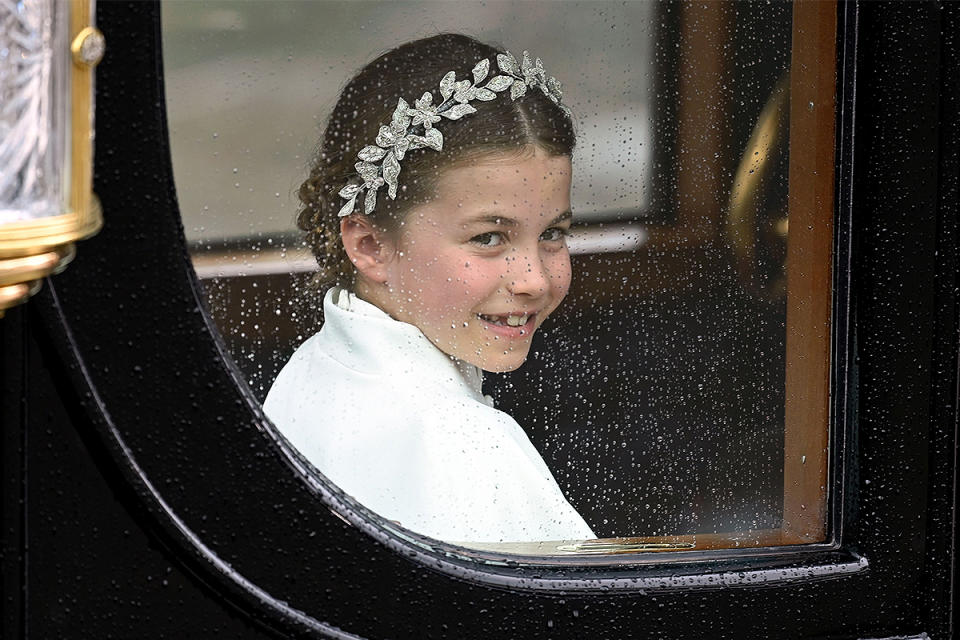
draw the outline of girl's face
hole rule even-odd
[[[571,222],[570,202],[571,164],[569,156],[550,156],[537,147],[533,155],[495,157],[447,171],[438,182],[437,195],[430,203],[411,210],[396,234],[392,257],[386,267],[386,295],[379,301],[394,318],[415,325],[442,351],[488,371],[510,371],[520,366],[528,355],[533,333],[565,297],[572,275],[566,238]]]

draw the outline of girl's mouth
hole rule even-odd
[[[505,326],[517,327],[525,325],[528,321],[531,314],[513,315],[504,315],[494,316],[478,314],[480,318],[490,323]]]
[[[536,313],[524,313],[522,314],[513,314],[497,315],[477,314],[478,318],[483,321],[487,328],[497,334],[509,337],[518,337],[532,334],[535,326]]]

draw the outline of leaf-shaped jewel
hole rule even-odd
[[[484,88],[474,88],[474,98],[483,101],[490,101],[496,99],[496,94],[492,91],[488,89]]]
[[[408,115],[409,105],[402,97],[398,101],[398,105],[395,110],[392,117],[392,127],[396,130],[401,128],[405,130],[409,125],[409,117]]]
[[[454,99],[460,103],[466,103],[473,99],[474,95],[472,84],[469,80],[464,80],[456,83],[455,88]]]
[[[532,75],[534,70],[534,66],[532,62],[528,51],[523,51],[522,60],[520,66],[522,72],[525,77]]]
[[[545,96],[550,97],[550,95],[549,90],[545,84],[537,82],[535,86],[539,88]]]
[[[425,92],[419,99],[415,100],[415,105],[416,109],[420,110],[424,110],[429,108],[432,104],[433,98],[431,92]]]
[[[458,104],[441,113],[442,116],[452,120],[457,120],[465,115],[474,113],[476,112],[476,108],[469,104]]]
[[[558,100],[562,99],[561,83],[551,76],[552,77],[548,77],[546,83],[551,92]]]
[[[383,162],[383,177],[384,181],[388,186],[388,194],[391,199],[396,199],[397,183],[397,178],[401,169],[398,159],[393,153],[388,153]]]
[[[444,100],[449,99],[453,93],[455,88],[455,73],[450,70],[442,79],[439,86],[441,94]]]
[[[365,198],[364,205],[364,210],[365,214],[369,214],[373,213],[376,205],[377,195],[376,189],[370,189],[367,193]]]
[[[508,50],[505,54],[497,54],[497,60],[498,68],[504,73],[511,74],[515,76],[520,76],[521,72],[516,59]]]
[[[367,145],[358,153],[358,158],[366,162],[375,162],[383,158],[388,151],[376,145]]]
[[[511,90],[511,99],[514,100],[525,95],[527,87],[525,83],[521,81],[517,81],[512,84]]]
[[[365,162],[359,162],[355,164],[357,172],[363,180],[365,185],[369,186],[375,183],[379,173],[379,168],[377,165]]]
[[[402,137],[404,138],[399,139],[394,146],[394,152],[396,156],[396,159],[401,160],[403,159],[405,154],[409,147],[411,141],[406,137]]]
[[[536,58],[535,62],[535,66],[534,73],[536,77],[541,83],[546,84],[546,77],[544,69],[543,64],[540,58]]]
[[[348,202],[342,206],[338,213],[338,217],[343,217],[348,215],[352,213],[354,209],[356,202],[357,196],[355,195],[350,198]]]
[[[425,146],[427,146],[437,151],[442,150],[443,140],[442,134],[438,129],[432,128],[426,131],[423,138]]]
[[[349,199],[354,198],[361,189],[361,185],[357,184],[348,184],[339,191],[338,195],[343,198]]]
[[[485,87],[487,89],[497,92],[503,91],[504,90],[512,85],[514,81],[513,77],[506,75],[498,75],[489,81]]]
[[[478,84],[485,79],[489,72],[490,63],[488,59],[484,58],[476,64],[472,71],[473,79],[474,77],[474,84]]]
[[[391,127],[385,126],[381,126],[375,143],[381,147],[388,148],[394,145],[397,139],[397,134]]]

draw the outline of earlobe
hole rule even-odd
[[[382,283],[386,282],[387,276],[386,264],[391,253],[383,231],[377,229],[366,215],[355,214],[343,218],[340,222],[341,237],[347,254],[359,273],[372,282]]]

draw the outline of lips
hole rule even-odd
[[[535,325],[537,312],[519,312],[508,314],[478,314],[478,318],[482,321],[487,329],[496,334],[506,337],[519,337],[532,335]]]

